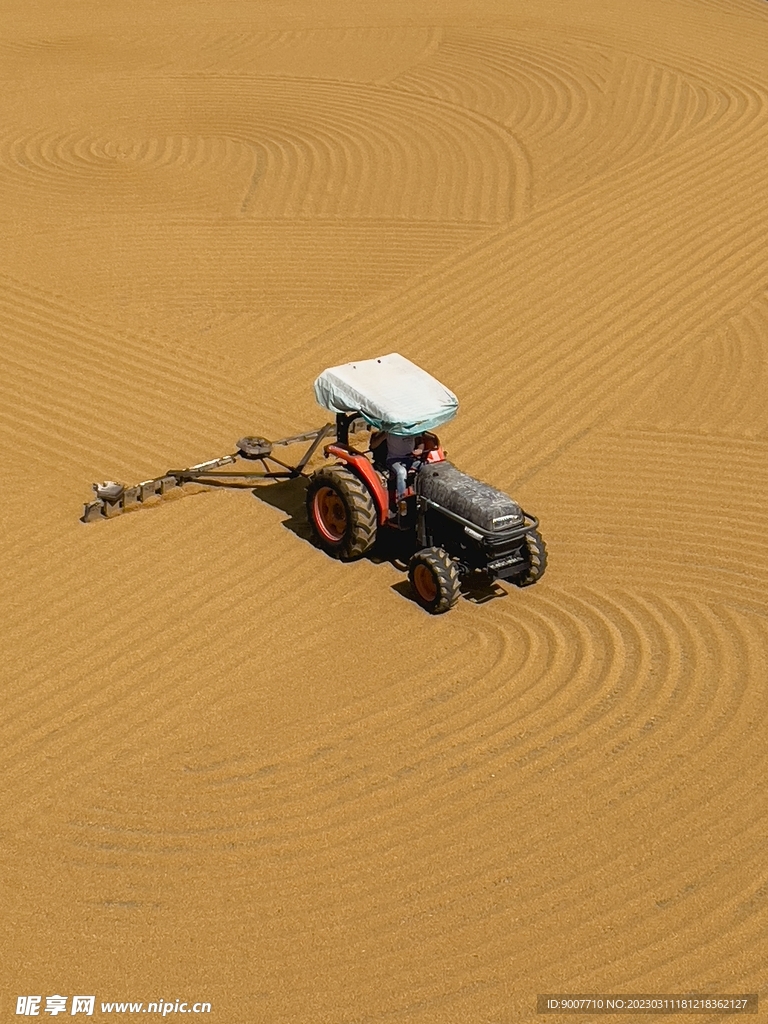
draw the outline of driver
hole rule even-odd
[[[386,441],[387,449],[386,464],[395,485],[396,499],[399,504],[404,500],[407,487],[407,475],[409,470],[424,453],[424,444],[422,436],[402,436],[386,432],[379,432],[371,438],[371,449],[377,448],[382,442]]]

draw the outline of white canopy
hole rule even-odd
[[[458,400],[454,394],[428,373],[398,353],[392,353],[383,357],[345,364],[327,369],[315,380],[314,389],[318,403],[324,408],[335,413],[359,412],[365,420],[377,428],[401,436],[413,436],[427,430],[432,430],[453,418],[458,410]]]

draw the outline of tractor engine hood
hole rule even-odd
[[[519,505],[504,493],[460,471],[449,461],[424,465],[417,474],[416,481],[417,493],[454,513],[483,530],[495,533],[501,533],[519,526],[524,522],[524,515]]]

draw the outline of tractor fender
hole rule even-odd
[[[371,494],[377,509],[379,524],[383,525],[387,522],[389,503],[389,496],[376,470],[366,456],[360,453],[350,451],[339,445],[331,444],[325,447],[326,456],[334,456],[347,465],[360,477]]]

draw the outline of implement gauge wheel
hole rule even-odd
[[[350,470],[343,466],[330,466],[316,471],[310,479],[307,491],[306,504],[308,518],[317,544],[330,555],[343,560],[351,560],[361,557],[370,550],[376,540],[377,530],[377,513],[372,496],[363,482]]]
[[[441,614],[451,609],[456,603],[459,597],[460,579],[456,564],[443,549],[434,547],[422,549],[412,556],[408,569],[409,579],[418,603],[432,614]]]

